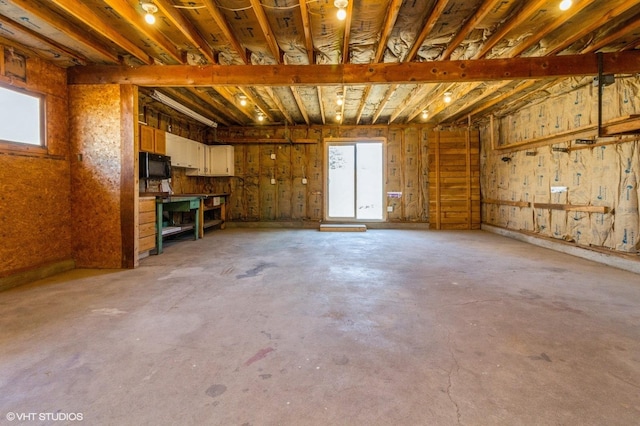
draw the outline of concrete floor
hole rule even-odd
[[[124,271],[75,271],[0,293],[0,424],[21,424],[8,413],[45,415],[45,421],[28,421],[23,424],[66,424],[47,420],[47,413],[80,414],[85,425],[493,425],[630,425],[640,423],[640,276],[482,231],[456,232],[373,230],[362,233],[323,233],[311,230],[229,230],[208,232],[203,240],[168,243],[164,254],[143,259],[140,269]]]

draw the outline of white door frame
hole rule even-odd
[[[338,222],[347,220],[351,222],[385,222],[389,219],[386,207],[386,138],[382,137],[363,137],[361,138],[324,138],[323,143],[323,160],[324,164],[323,169],[324,174],[323,187],[324,202],[323,211],[323,221],[330,222]],[[366,219],[346,218],[329,218],[328,212],[329,202],[328,184],[329,172],[328,149],[329,145],[355,145],[359,143],[368,143],[366,142],[378,143],[382,143],[382,198],[381,202],[383,207],[383,219]],[[354,183],[357,188],[357,176]],[[357,191],[356,196],[357,199]]]

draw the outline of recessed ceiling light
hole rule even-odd
[[[572,5],[572,0],[562,0],[559,6],[559,8],[563,11],[565,11],[569,9]]]

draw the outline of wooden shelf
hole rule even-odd
[[[216,219],[211,219],[213,220],[208,220],[204,221],[203,226],[203,228],[207,228],[216,226],[221,225],[224,223],[222,220]]]
[[[180,225],[163,227],[162,232],[162,236],[165,237],[188,231],[190,231],[194,229],[194,224],[190,223],[192,224],[182,224]]]

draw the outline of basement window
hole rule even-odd
[[[23,91],[0,87],[0,142],[7,142],[11,144],[20,144],[24,146],[33,146],[44,147],[43,104],[44,104],[43,97],[39,95],[30,94]]]

